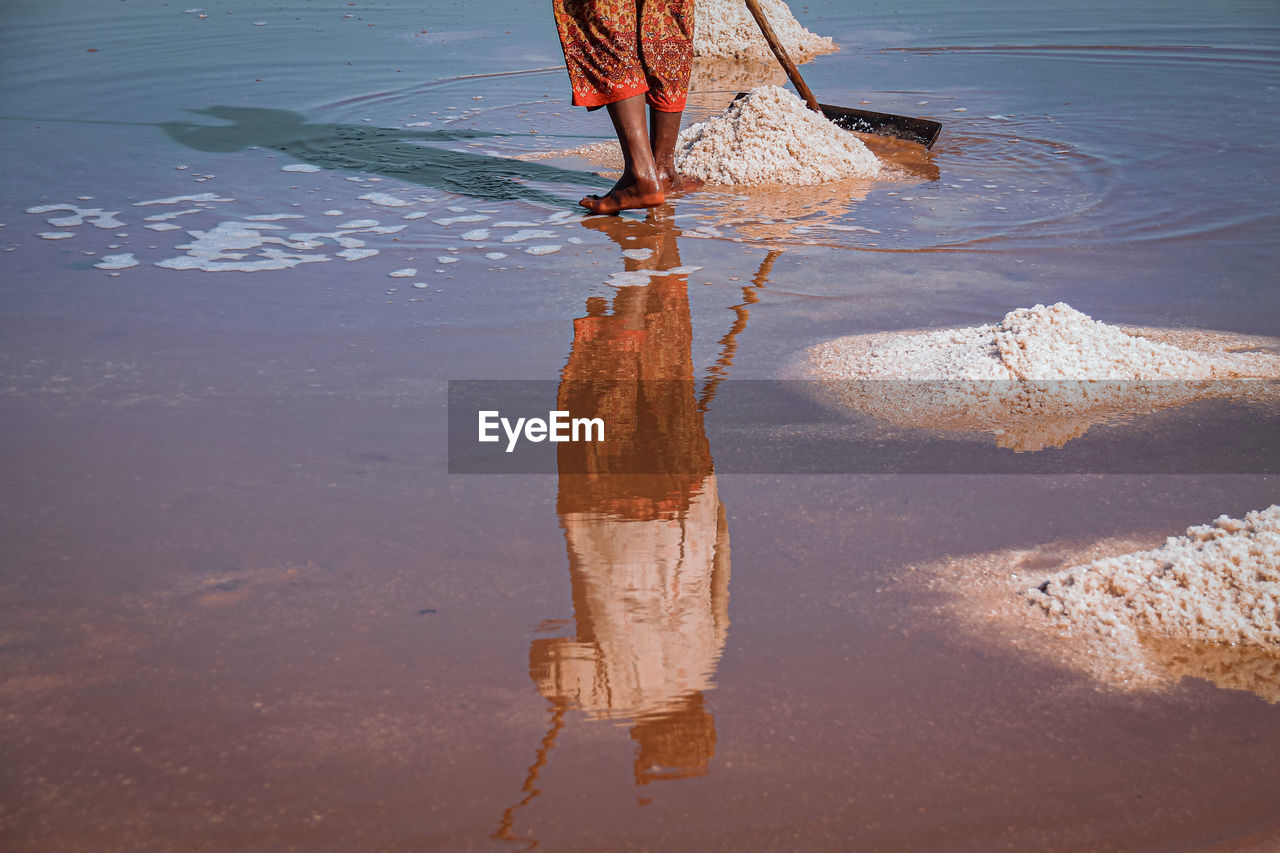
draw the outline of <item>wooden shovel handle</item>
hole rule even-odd
[[[768,44],[798,92],[805,101],[810,109],[821,114],[822,110],[811,91],[802,78],[797,67],[791,59],[769,23],[757,0],[745,0],[746,5],[759,26]]]

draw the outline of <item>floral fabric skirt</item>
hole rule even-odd
[[[694,0],[553,0],[554,17],[566,60],[574,105],[594,108],[645,93],[648,104],[661,111],[678,112],[684,109],[693,55]]]

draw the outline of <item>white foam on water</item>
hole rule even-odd
[[[402,216],[402,219],[407,220],[416,220],[425,218],[431,214],[424,211],[416,211]]]
[[[148,200],[135,203],[134,206],[168,205],[186,202],[200,202],[223,203],[235,202],[234,198],[223,197],[211,192],[198,194],[174,196],[160,199]]]
[[[177,270],[199,270],[209,272],[252,272],[293,268],[302,263],[328,261],[329,257],[319,254],[308,255],[284,249],[302,250],[312,247],[306,243],[298,244],[282,237],[262,233],[271,230],[284,230],[282,226],[234,221],[225,221],[206,231],[192,230],[187,232],[194,240],[176,247],[188,254],[156,262],[155,266]],[[253,249],[258,249],[255,260],[246,260]]]
[[[572,236],[566,239],[568,243],[575,244],[581,244],[584,242],[582,238],[576,236]]]
[[[180,226],[171,223],[162,222],[145,225],[144,227],[154,231],[161,232],[175,230],[179,230]]]
[[[130,253],[104,255],[100,261],[94,265],[96,268],[106,270],[119,270],[126,269],[138,266],[139,263],[134,254]]]
[[[322,171],[321,167],[313,164],[290,164],[281,167],[280,171],[287,172],[312,173]]]
[[[432,220],[434,224],[442,226],[448,226],[457,223],[478,222],[490,219],[488,215],[474,214],[469,214]]]
[[[622,250],[621,254],[626,258],[634,260],[641,261],[646,259],[653,255],[653,250],[648,248],[640,249],[628,249]]]
[[[470,230],[459,235],[461,239],[471,241],[479,241],[488,239],[490,235],[489,229],[483,228]]]
[[[546,230],[538,230],[520,230],[512,234],[507,235],[501,238],[501,242],[506,243],[514,243],[532,239],[542,239],[553,238],[556,236],[553,232]]]
[[[491,260],[499,260],[507,257],[507,254],[503,252],[489,252],[485,254],[485,258]]]
[[[58,240],[70,238],[75,236],[76,232],[66,231],[68,232],[42,232],[37,235],[39,237],[46,240]]]
[[[371,219],[357,219],[336,226],[341,229],[363,229],[375,227],[379,225],[379,221]]]
[[[26,213],[33,214],[39,214],[63,211],[70,211],[72,215],[48,218],[48,223],[57,227],[75,227],[87,221],[97,227],[107,229],[124,227],[125,223],[115,218],[120,211],[107,212],[100,208],[83,208],[69,204],[51,204],[28,208]]]
[[[379,254],[379,250],[375,249],[359,248],[349,248],[337,251],[336,256],[348,261],[355,261],[374,256]]]
[[[562,249],[562,245],[552,244],[546,245],[538,245],[526,247],[523,252],[532,255],[543,255],[557,252]]]
[[[402,269],[393,271],[387,274],[389,277],[396,278],[406,278],[416,276],[418,271],[417,268],[404,268]]]
[[[841,225],[829,223],[822,223],[817,226],[826,230],[830,230],[846,232],[862,232],[874,234],[881,234],[881,231],[861,226],[851,225]]]
[[[331,209],[323,212],[323,216],[341,216],[345,213],[341,210],[335,209]]]
[[[399,198],[390,194],[378,192],[372,192],[359,196],[359,200],[364,200],[376,205],[391,207],[400,207],[411,206],[413,202]]]
[[[257,214],[244,217],[246,221],[252,221],[256,222],[261,221],[266,222],[293,219],[301,219],[305,218],[303,215],[297,214],[277,213],[279,214]]]
[[[402,125],[407,128],[428,127],[432,125],[432,122],[428,121],[421,121],[417,122],[413,122]]]
[[[452,212],[456,212],[460,213],[465,212],[469,209],[462,206],[447,206],[446,209]]]
[[[458,257],[449,256],[438,256],[436,259],[438,263],[443,264],[448,264],[455,263],[458,261]]]
[[[651,276],[659,273],[649,270],[641,270],[637,271],[616,271],[606,280],[605,284],[615,287],[642,286],[649,284]]]
[[[158,222],[170,220],[185,215],[195,214],[203,212],[207,208],[187,208],[187,209],[160,214],[156,214],[144,217],[145,221],[152,222]]]
[[[544,223],[524,221],[502,221],[494,223],[494,227],[530,228],[535,228]]]

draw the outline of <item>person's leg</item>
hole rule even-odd
[[[659,179],[665,193],[676,193],[694,188],[698,184],[691,179],[681,177],[675,169],[674,152],[687,95],[693,57],[694,0],[639,0],[641,25],[640,56],[649,90],[645,98],[649,104],[651,122],[650,145],[659,173]]]
[[[669,112],[650,107],[650,145],[657,169],[659,181],[664,194],[671,195],[693,190],[700,186],[702,182],[687,176],[683,176],[676,170],[674,162],[676,140],[679,134],[682,112]]]
[[[593,108],[606,105],[622,148],[624,160],[624,174],[614,187],[603,196],[586,196],[579,203],[594,213],[611,214],[626,209],[653,207],[664,201],[645,120],[644,96],[649,87],[639,55],[639,0],[553,0],[553,11],[565,58],[575,105]]]
[[[624,167],[622,177],[605,196],[586,196],[579,203],[595,214],[613,214],[622,210],[652,207],[663,203],[664,195],[657,166],[654,159],[645,119],[645,99],[642,93],[606,105],[623,151]]]

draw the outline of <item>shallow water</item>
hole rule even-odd
[[[12,2],[4,8],[0,145],[12,167],[0,202],[5,470],[0,537],[0,737],[5,849],[527,848],[570,849],[1265,849],[1276,842],[1277,706],[1189,678],[1167,694],[1113,692],[1003,646],[967,638],[906,580],[912,567],[959,555],[1125,535],[1151,540],[1277,501],[1272,474],[934,476],[713,474],[733,379],[775,379],[812,343],[841,334],[993,322],[1011,308],[1062,300],[1106,322],[1280,335],[1274,290],[1280,18],[1273,3],[976,6],[911,1],[854,12],[829,1],[794,9],[803,23],[844,47],[803,67],[822,101],[939,119],[944,134],[912,174],[834,193],[753,194],[708,189],[652,215],[581,221],[575,199],[609,185],[583,159],[511,160],[608,138],[603,116],[571,110],[549,15],[519,3],[268,5],[225,1],[207,6]],[[545,379],[567,396],[585,382],[666,382],[664,395],[584,402],[631,407],[648,420],[606,460],[561,457],[558,476],[448,475],[446,381],[461,379]],[[1174,411],[1119,436],[1134,455],[1162,435],[1200,435],[1222,412]],[[740,78],[705,84],[689,117],[732,96]],[[659,476],[634,466],[657,453],[673,461]]]

